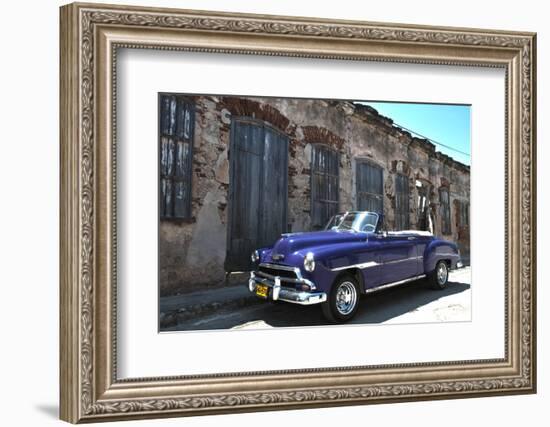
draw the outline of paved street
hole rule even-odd
[[[471,317],[471,309],[470,266],[451,272],[447,288],[442,291],[429,289],[423,281],[414,282],[367,295],[362,297],[357,315],[349,323],[362,324],[419,323],[449,321],[469,321]],[[268,302],[260,301],[256,304],[239,307],[225,308],[203,315],[199,315],[162,330],[169,331],[227,329],[254,329],[278,327],[326,325],[319,306],[301,306],[280,302]]]

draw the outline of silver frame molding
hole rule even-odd
[[[534,33],[376,23],[93,4],[70,4],[60,9],[60,137],[61,141],[60,258],[60,417],[71,423],[298,408],[527,393],[536,391],[536,155],[535,132],[536,37]],[[505,355],[503,359],[374,366],[337,367],[156,378],[117,379],[116,359],[116,241],[116,61],[118,48],[171,50],[364,61],[385,61],[420,64],[437,64],[503,68],[506,72],[505,171],[505,271]]]

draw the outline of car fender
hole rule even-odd
[[[434,271],[438,261],[445,260],[449,262],[451,268],[455,268],[457,262],[459,258],[457,245],[452,242],[440,239],[434,239],[425,248],[423,257],[424,273],[429,274]]]

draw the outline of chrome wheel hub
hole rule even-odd
[[[446,264],[442,263],[441,262],[438,266],[437,271],[437,280],[439,285],[442,285],[446,283],[448,275],[448,270]]]
[[[350,282],[343,282],[338,288],[336,294],[336,308],[341,315],[346,315],[352,312],[356,304],[357,300],[357,292],[355,286]]]

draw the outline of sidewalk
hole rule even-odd
[[[242,284],[208,289],[174,296],[160,297],[159,308],[159,321],[161,330],[179,323],[198,315],[209,314],[222,308],[243,307],[259,302],[255,295],[250,292],[246,283],[240,283]]]

